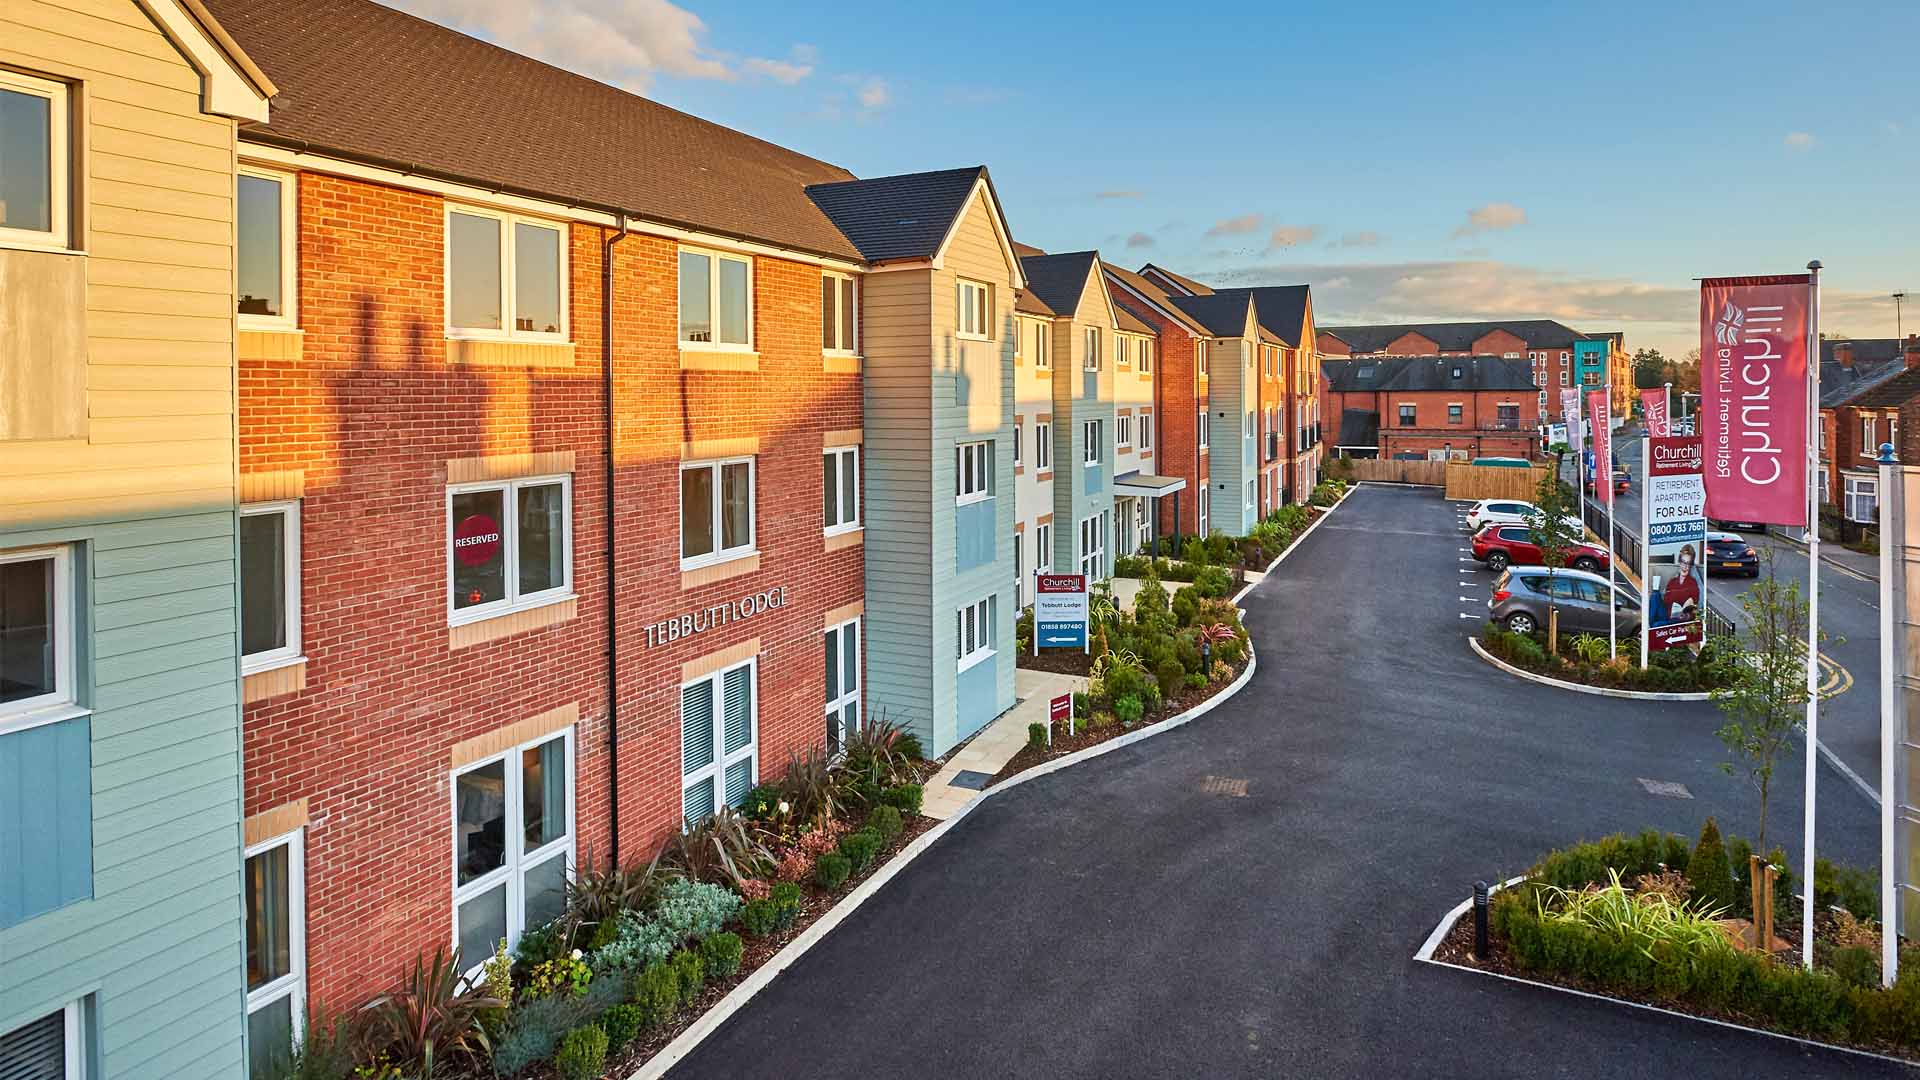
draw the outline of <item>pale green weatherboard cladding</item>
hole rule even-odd
[[[0,533],[0,549],[60,543],[75,545],[78,692],[93,714],[58,736],[85,731],[85,748],[62,748],[61,761],[92,759],[78,781],[62,769],[53,795],[63,809],[77,784],[89,805],[90,885],[78,899],[0,930],[0,1030],[90,994],[95,1076],[152,1080],[242,1077],[245,986],[242,936],[240,750],[233,513],[217,511],[23,533]],[[9,815],[0,795],[0,853],[44,843],[37,830],[23,837],[14,830],[32,819]],[[31,749],[0,736],[0,776],[10,755]],[[29,859],[56,859],[60,874],[71,870],[66,851]]]
[[[956,560],[955,571],[960,573],[992,564],[995,558],[998,536],[996,498],[985,501],[956,506],[954,517]]]
[[[0,736],[0,931],[90,895],[92,882],[90,722],[84,716]]]

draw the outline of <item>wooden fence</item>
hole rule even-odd
[[[1425,485],[1438,487],[1446,484],[1447,463],[1443,461],[1374,459],[1345,459],[1344,464],[1352,480]]]
[[[1445,497],[1450,500],[1510,499],[1532,501],[1542,477],[1551,473],[1551,466],[1542,464],[1529,468],[1494,466],[1479,466],[1463,463],[1445,463]]]

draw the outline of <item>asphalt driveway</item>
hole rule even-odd
[[[1410,954],[1475,879],[1510,875],[1555,844],[1649,824],[1692,834],[1707,814],[1750,834],[1756,805],[1748,786],[1723,773],[1711,705],[1652,705],[1563,693],[1505,676],[1466,653],[1456,558],[1461,541],[1454,509],[1429,490],[1363,487],[1246,601],[1261,660],[1251,685],[1203,720],[990,799],[704,1042],[673,1076],[1264,1077],[1516,1076],[1893,1076],[1893,1066],[1417,963]],[[1824,852],[1868,866],[1877,834],[1868,806],[1829,771],[1822,803]],[[1798,792],[1775,796],[1773,837],[1797,853]],[[1248,780],[1245,798],[1205,793],[1207,777]],[[1640,778],[1685,784],[1693,799],[1649,795]]]

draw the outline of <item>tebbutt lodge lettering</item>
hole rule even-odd
[[[787,586],[781,586],[714,605],[648,625],[647,636],[649,648],[677,641],[784,606],[787,600]]]

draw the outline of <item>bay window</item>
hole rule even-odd
[[[756,783],[757,692],[757,659],[751,659],[682,685],[681,754],[683,822],[689,829],[715,812],[721,804],[738,807]]]
[[[1845,513],[1847,520],[1857,523],[1873,524],[1878,522],[1878,477],[1845,475]]]
[[[850,276],[823,271],[821,288],[822,334],[823,351],[845,355],[858,354],[858,328],[857,281]]]
[[[291,328],[295,323],[294,314],[296,230],[295,225],[295,180],[292,175],[243,166],[237,175],[236,206],[236,261],[237,311],[242,327]]]
[[[678,260],[679,316],[679,338],[682,348],[748,350],[752,345],[752,260],[745,256],[681,247]]]
[[[991,339],[992,316],[991,285],[961,279],[956,282],[956,332],[958,336],[983,340]]]
[[[828,752],[836,755],[845,745],[846,739],[860,729],[860,620],[854,619],[827,629],[824,638],[825,684],[825,721]]]
[[[571,478],[563,475],[450,486],[447,497],[449,605],[451,623],[459,624],[571,596]]]
[[[452,774],[455,941],[464,971],[475,971],[491,957],[501,939],[512,949],[524,931],[544,926],[565,912],[568,875],[573,858],[574,766],[573,731],[568,729],[523,743],[500,754],[460,768]]]
[[[958,444],[956,448],[955,470],[956,486],[956,504],[963,504],[981,501],[992,496],[993,490],[991,440]]]
[[[300,625],[301,585],[300,504],[296,501],[244,506],[239,516],[241,597],[240,626],[244,672],[251,673],[299,660],[301,652]]]
[[[859,502],[858,447],[845,447],[825,451],[823,457],[824,531],[829,535],[847,532],[860,527]]]
[[[449,206],[446,212],[446,312],[449,337],[503,340],[564,341],[567,335],[565,318],[566,290],[563,230],[559,224],[485,209]]]
[[[992,617],[994,606],[993,597],[989,596],[967,605],[956,612],[956,625],[957,667],[962,671],[992,656],[995,634]]]
[[[302,831],[295,831],[246,848],[244,873],[249,1077],[262,1080],[283,1075],[305,1018],[305,984],[304,851]]]
[[[752,457],[682,464],[680,475],[681,566],[683,570],[725,561],[752,553],[755,548],[755,463]]]
[[[0,69],[0,175],[0,242],[59,248],[69,247],[69,87],[64,84]]]

